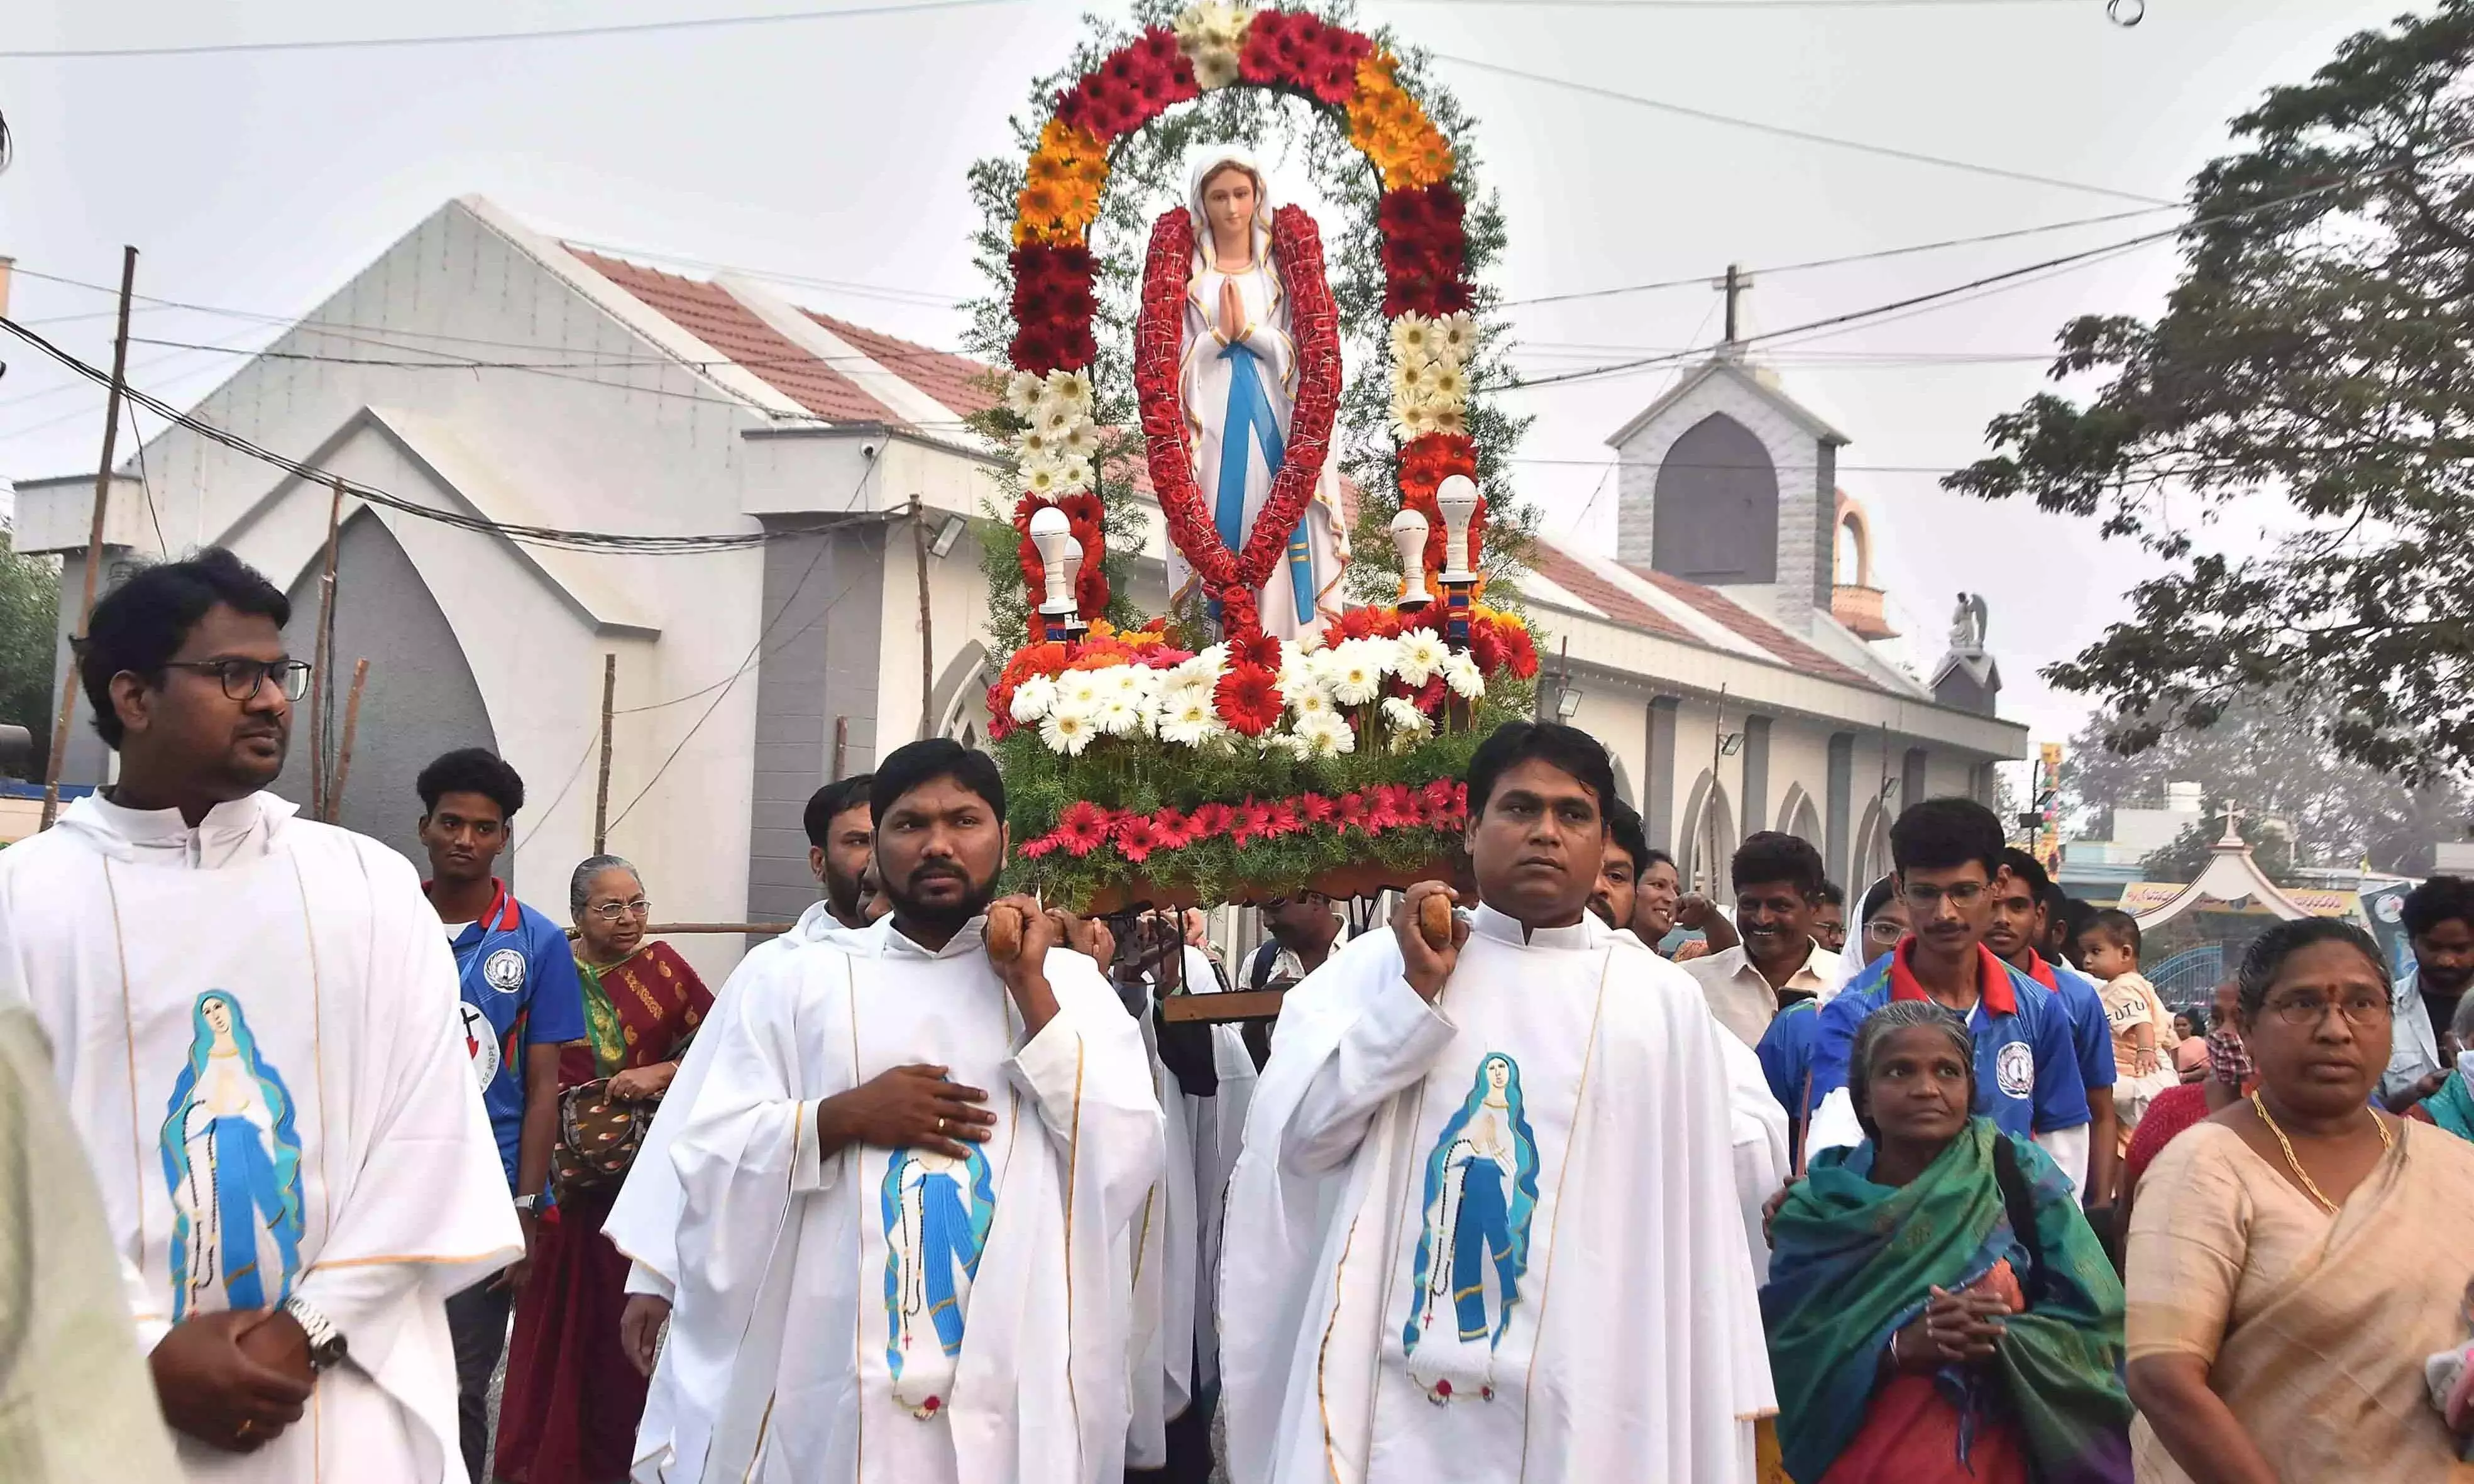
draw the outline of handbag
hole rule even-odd
[[[560,1096],[557,1141],[552,1154],[552,1186],[555,1200],[564,1204],[570,1195],[612,1188],[623,1181],[643,1142],[653,1105],[611,1100],[606,1078],[566,1089]]]

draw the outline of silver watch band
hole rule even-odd
[[[287,1299],[281,1306],[302,1327],[308,1344],[309,1356],[313,1367],[319,1370],[328,1369],[343,1358],[346,1349],[343,1338],[329,1318],[314,1305],[295,1295]]]

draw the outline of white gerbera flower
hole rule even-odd
[[[1052,499],[1064,492],[1057,466],[1053,461],[1044,459],[1035,463],[1026,462],[1021,471],[1021,487],[1024,494]]]
[[[1050,711],[1040,725],[1041,741],[1053,753],[1078,758],[1085,751],[1096,734],[1096,729],[1088,713],[1073,706],[1062,706]]]
[[[1414,439],[1437,430],[1438,416],[1434,409],[1424,402],[1395,402],[1393,411],[1393,426],[1397,436],[1404,440]]]
[[[1283,691],[1290,708],[1301,722],[1307,718],[1320,716],[1327,717],[1334,715],[1331,695],[1318,685],[1304,685],[1294,689],[1284,686]]]
[[[1229,652],[1226,643],[1215,643],[1198,653],[1192,663],[1206,670],[1215,681],[1225,672]]]
[[[1086,419],[1071,426],[1055,442],[1060,451],[1069,456],[1090,459],[1099,451],[1099,434],[1096,426]]]
[[[1421,742],[1432,732],[1431,721],[1415,703],[1405,698],[1395,697],[1384,700],[1379,712],[1391,730],[1391,745],[1394,752],[1402,752]]]
[[[1098,705],[1103,697],[1103,689],[1095,670],[1068,670],[1057,679],[1059,693],[1055,706],[1076,710],[1087,717]]]
[[[1319,716],[1300,718],[1296,726],[1296,734],[1304,746],[1304,756],[1308,758],[1324,758],[1350,753],[1355,750],[1355,732],[1346,719],[1334,713],[1326,713]]]
[[[1058,451],[1058,441],[1035,426],[1027,429],[1016,438],[1015,446],[1023,462],[1049,459]]]
[[[1236,82],[1240,75],[1239,56],[1232,48],[1215,46],[1199,50],[1193,57],[1192,67],[1199,88],[1208,91],[1225,87]]]
[[[1391,326],[1390,342],[1395,364],[1420,365],[1432,357],[1435,341],[1434,322],[1425,316],[1410,311],[1395,318]]]
[[[1071,402],[1045,393],[1031,417],[1034,425],[1054,439],[1061,439],[1077,422],[1084,420],[1080,409]]]
[[[1468,310],[1463,310],[1440,319],[1436,325],[1436,338],[1439,354],[1454,365],[1465,364],[1475,348],[1477,334],[1473,316]]]
[[[1394,366],[1391,378],[1392,397],[1395,405],[1403,401],[1416,401],[1421,399],[1420,366],[1402,360]]]
[[[1170,696],[1162,696],[1157,726],[1159,738],[1169,742],[1189,746],[1199,746],[1224,730],[1208,691],[1190,689],[1178,693],[1172,705]]]
[[[1113,736],[1126,736],[1137,731],[1144,721],[1145,713],[1139,697],[1114,692],[1104,693],[1092,718],[1093,724],[1101,732]]]
[[[1484,678],[1475,662],[1466,651],[1453,651],[1442,666],[1442,673],[1451,691],[1465,698],[1475,699],[1483,696],[1485,689]]]
[[[1415,628],[1405,630],[1397,641],[1393,657],[1392,671],[1410,686],[1422,686],[1432,677],[1443,663],[1449,651],[1440,636],[1429,630]]]
[[[1020,371],[1007,377],[1003,401],[1008,410],[1021,417],[1031,418],[1036,410],[1044,384],[1039,373]]]
[[[1106,667],[1096,672],[1102,677],[1103,696],[1117,696],[1138,703],[1149,698],[1152,689],[1152,671],[1145,668],[1128,665]]]
[[[1427,388],[1430,398],[1437,401],[1455,406],[1465,403],[1469,388],[1468,378],[1465,371],[1457,364],[1440,363],[1431,368],[1431,374],[1427,379]]]
[[[1196,690],[1209,693],[1220,679],[1220,669],[1206,656],[1200,656],[1181,663],[1167,672],[1162,692]]]
[[[1055,705],[1058,697],[1058,689],[1053,678],[1043,675],[1032,675],[1017,687],[1009,708],[1013,721],[1026,724],[1037,721],[1048,715]]]
[[[1384,676],[1380,654],[1369,640],[1350,640],[1343,643],[1331,651],[1329,678],[1333,699],[1341,705],[1351,706],[1367,704],[1376,698]]]
[[[1430,404],[1422,410],[1429,431],[1455,436],[1464,435],[1467,430],[1466,414],[1463,406]]]
[[[1292,757],[1301,761],[1308,755],[1310,748],[1305,739],[1294,732],[1274,732],[1266,734],[1258,740],[1263,750],[1267,753],[1276,750],[1286,752]]]
[[[1074,371],[1053,370],[1047,374],[1041,384],[1046,399],[1061,403],[1086,415],[1093,404],[1093,389],[1087,371]],[[1022,373],[1027,377],[1032,373]]]
[[[1059,485],[1068,490],[1086,490],[1091,487],[1093,476],[1093,466],[1087,458],[1061,454],[1056,461]]]
[[[1433,402],[1439,400],[1438,385],[1443,369],[1439,362],[1429,361],[1417,368],[1414,378],[1415,400],[1426,402]]]

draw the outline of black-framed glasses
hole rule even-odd
[[[2315,1027],[2321,1023],[2333,1005],[2353,1027],[2368,1028],[2390,1018],[2394,1010],[2390,999],[2385,994],[2375,995],[2365,992],[2334,999],[2315,994],[2300,994],[2289,999],[2282,999],[2264,1007],[2289,1025],[2296,1027]]]
[[[589,910],[605,921],[616,922],[629,916],[649,917],[652,906],[646,898],[640,897],[625,902],[610,901]]]
[[[262,685],[272,679],[289,700],[298,701],[305,695],[312,668],[309,662],[289,659],[267,661],[236,657],[196,662],[166,661],[163,668],[216,675],[228,699],[245,702],[255,697]]]

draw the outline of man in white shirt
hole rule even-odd
[[[1808,841],[1782,832],[1762,831],[1746,838],[1731,864],[1740,944],[1685,963],[1686,970],[1699,983],[1714,1016],[1748,1046],[1758,1046],[1772,1018],[1787,1004],[1817,996],[1837,975],[1837,956],[1821,947],[1811,931],[1825,879],[1819,853]]]
[[[183,1469],[215,1484],[436,1484],[462,1473],[445,1299],[521,1254],[521,1233],[463,1040],[455,965],[411,864],[374,841],[305,818],[265,789],[280,770],[306,669],[284,648],[288,600],[261,575],[220,548],[135,573],[96,606],[77,658],[98,731],[121,760],[110,794],[78,799],[55,829],[0,853],[0,976],[21,986],[53,1048],[55,1075],[102,1188],[128,1302]]]

